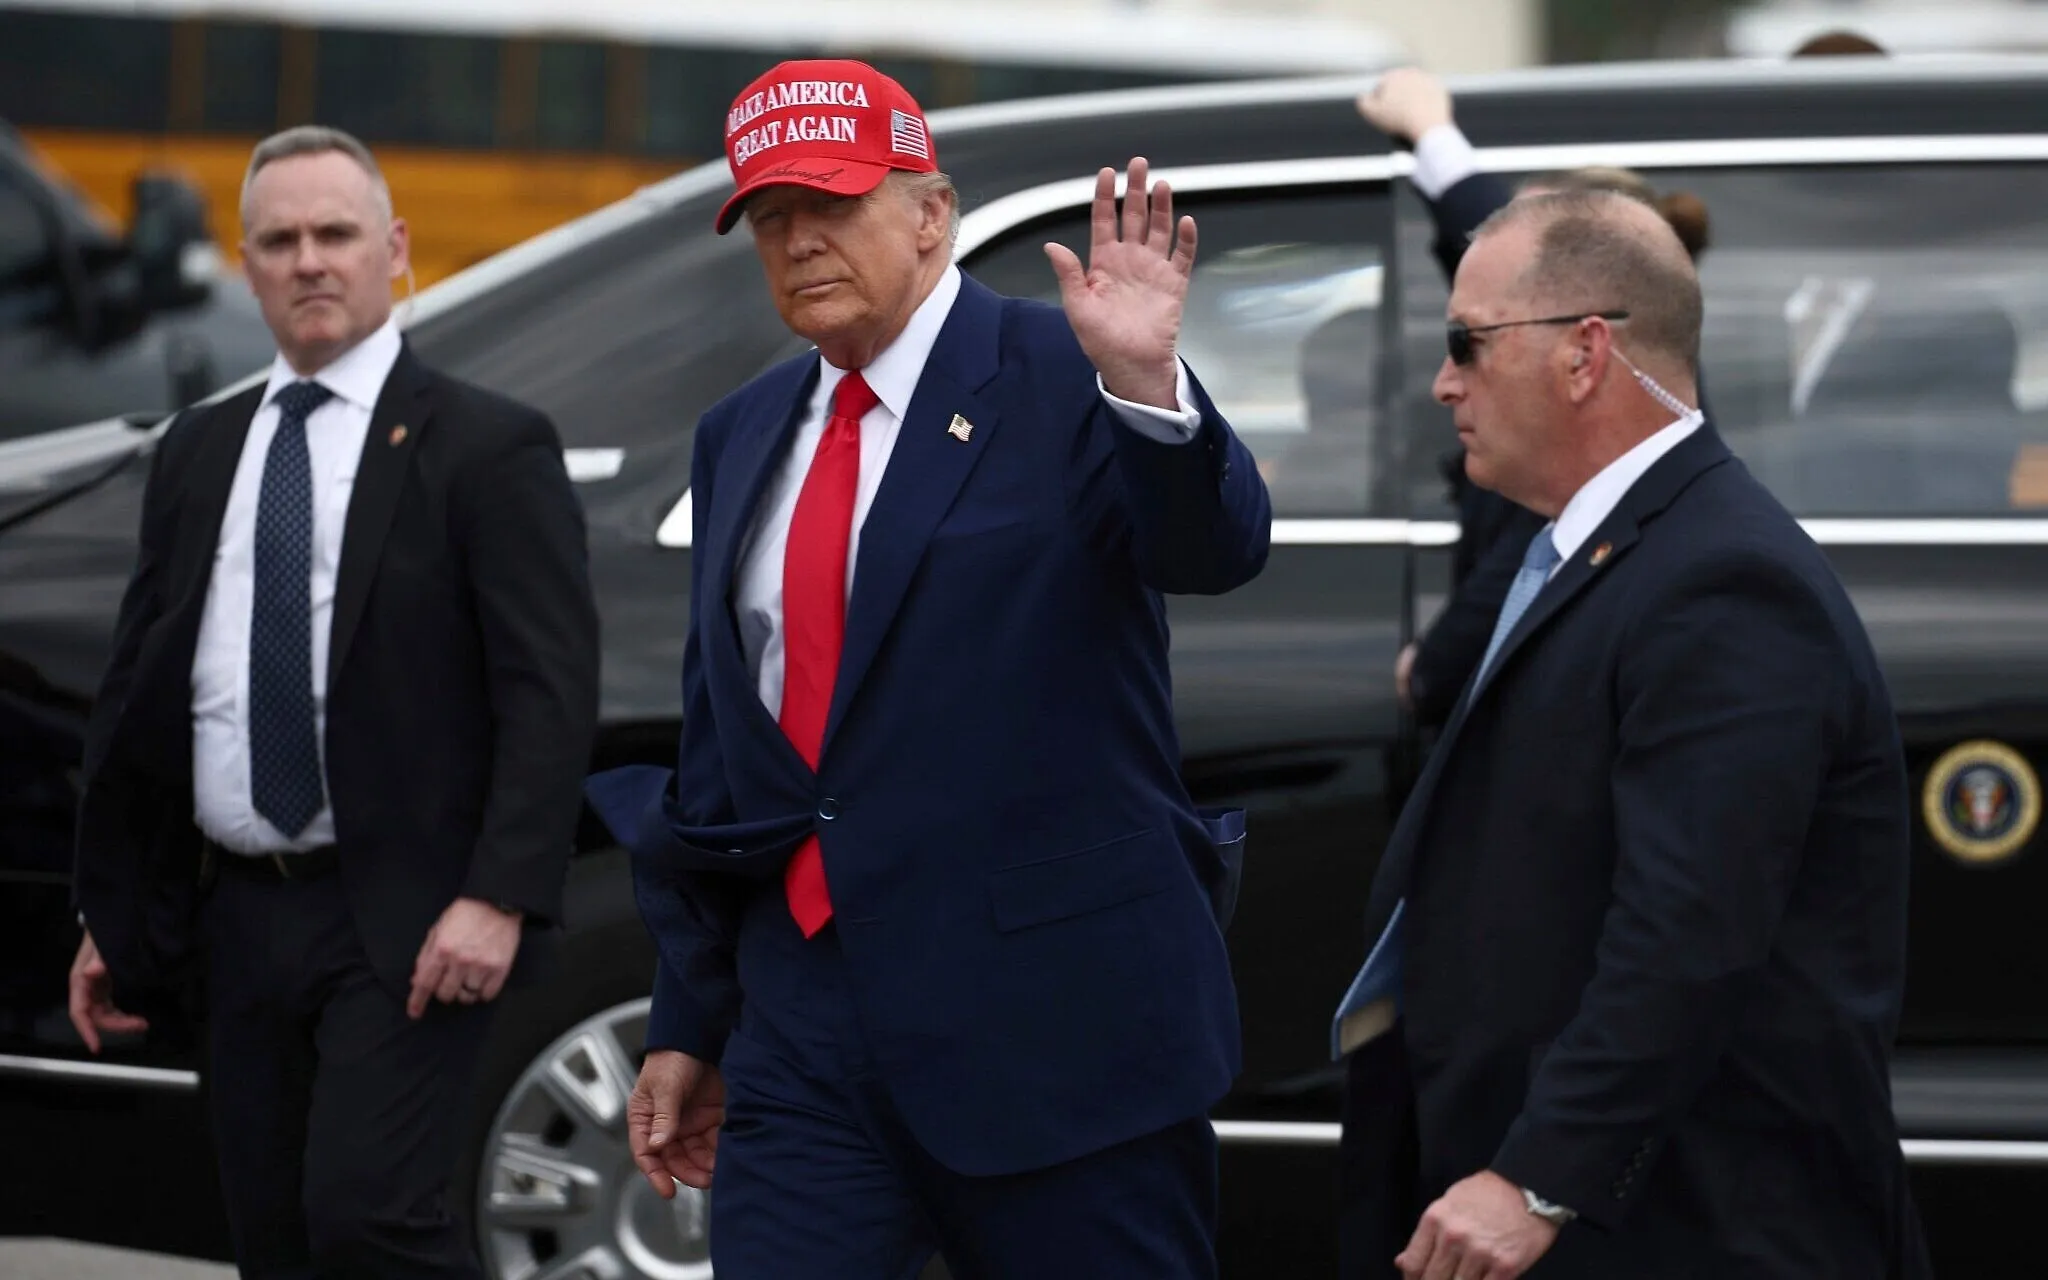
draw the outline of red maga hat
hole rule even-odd
[[[876,188],[891,169],[934,173],[938,165],[921,107],[899,83],[866,64],[851,60],[804,60],[781,63],[742,90],[727,113],[725,152],[738,189],[717,214],[716,229],[721,235],[732,228],[744,199],[766,185],[798,185],[842,195],[863,195]]]

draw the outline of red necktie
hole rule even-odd
[[[798,497],[787,539],[783,572],[784,678],[779,724],[807,763],[817,769],[843,643],[849,547],[859,474],[861,419],[879,400],[858,371],[847,373],[834,391],[830,415]],[[816,834],[807,837],[785,869],[785,889],[791,913],[807,938],[817,934],[833,914]]]

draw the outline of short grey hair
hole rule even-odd
[[[376,205],[387,223],[393,219],[393,205],[389,187],[373,154],[367,146],[351,134],[336,128],[318,125],[302,125],[274,134],[260,142],[253,151],[242,185],[239,206],[242,223],[246,227],[249,221],[251,188],[258,172],[272,163],[292,157],[333,153],[345,154],[371,177]]]
[[[1697,374],[1703,317],[1702,287],[1688,251],[1671,226],[1651,207],[1630,195],[1604,190],[1580,190],[1520,197],[1488,218],[1475,235],[1475,240],[1514,226],[1529,225],[1537,235],[1537,250],[1522,272],[1521,287],[1558,310],[1592,313],[1618,307],[1631,313],[1626,330],[1630,347],[1674,359]]]
[[[950,197],[949,244],[957,245],[961,221],[960,198],[956,187],[949,175],[943,172],[918,172],[898,170],[888,176],[905,195],[914,201],[920,202],[929,195],[944,193]]]

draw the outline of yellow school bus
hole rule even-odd
[[[227,0],[0,0],[0,111],[48,164],[119,219],[135,172],[150,165],[183,172],[206,194],[213,237],[232,256],[236,199],[249,147],[274,129],[312,121],[346,128],[374,146],[413,233],[418,283],[422,285],[686,166],[721,155],[723,111],[739,89],[782,57],[860,56],[899,79],[928,109],[1056,93],[1216,79],[1378,70],[1404,55],[1383,32],[1355,24],[1286,16],[1233,17],[1182,11],[1157,15],[1105,0],[1099,7],[1020,0],[797,0],[715,6],[679,0],[416,0],[313,0],[268,4]]]

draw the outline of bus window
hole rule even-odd
[[[204,127],[211,132],[262,135],[272,131],[277,125],[280,66],[280,36],[275,26],[230,22],[211,22],[204,27]]]
[[[653,47],[647,49],[646,126],[643,149],[659,155],[709,159],[723,154],[723,121],[733,98],[775,61],[774,55],[752,51]]]
[[[386,33],[336,28],[319,33],[316,119],[368,139],[447,147],[486,147],[495,141],[499,60],[496,40],[484,37]]]
[[[10,11],[0,20],[5,32],[0,41],[0,117],[21,124],[49,125],[73,129],[143,131],[162,129],[168,104],[170,22],[105,15]]]
[[[603,45],[582,42],[546,41],[537,50],[534,127],[534,142],[545,149],[595,152],[605,142],[606,60]]]

